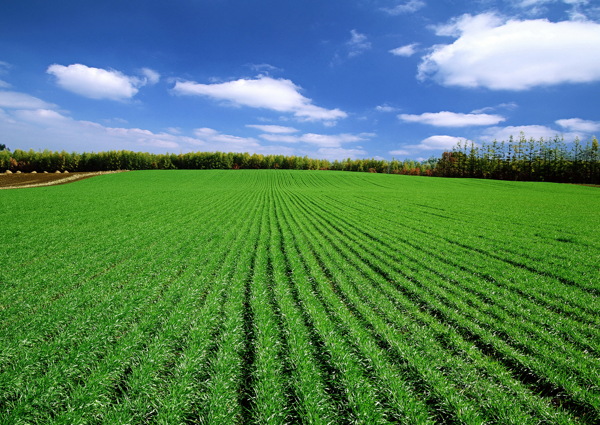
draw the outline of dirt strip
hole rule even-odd
[[[37,187],[48,186],[64,184],[104,174],[109,174],[127,171],[128,170],[120,170],[116,171],[88,172],[58,173],[14,173],[12,174],[0,173],[0,190],[5,189],[32,188]]]

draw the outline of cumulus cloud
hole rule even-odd
[[[0,107],[12,109],[52,109],[57,106],[40,99],[24,93],[9,91],[0,91]]]
[[[413,44],[405,45],[388,51],[391,53],[396,56],[406,57],[410,57],[416,53],[416,48],[418,45],[418,43],[411,43]]]
[[[434,113],[424,113],[419,115],[409,114],[401,114],[397,117],[406,122],[420,123],[434,126],[449,127],[481,126],[494,125],[505,120],[505,118],[499,115],[481,114],[472,114],[457,113],[445,111]]]
[[[326,109],[312,104],[312,100],[305,97],[300,93],[300,87],[296,86],[292,81],[284,79],[275,79],[265,76],[261,76],[255,79],[241,79],[224,83],[202,84],[190,81],[177,81],[173,89],[174,93],[182,95],[191,95],[204,96],[228,102],[236,106],[246,106],[256,108],[268,109],[279,112],[291,113],[299,119],[307,121],[334,121],[347,117],[346,113],[338,109]]]
[[[64,89],[88,98],[97,99],[122,100],[130,99],[138,93],[139,88],[147,84],[155,84],[160,78],[159,74],[147,68],[142,69],[143,78],[128,76],[118,71],[91,67],[81,64],[73,64],[66,66],[54,64],[47,68],[47,73],[55,76],[58,85]]]
[[[247,125],[246,127],[258,129],[259,130],[268,133],[285,134],[298,132],[299,130],[295,128],[291,127],[276,125]]]
[[[536,20],[506,20],[493,13],[487,13],[474,16],[467,14],[445,25],[436,28],[437,34],[457,38],[452,44],[434,46],[419,66],[418,77],[421,81],[430,77],[442,85],[467,87],[471,88],[484,87],[495,90],[526,90],[532,87],[565,83],[580,83],[600,81],[600,71],[597,56],[588,53],[600,50],[600,24],[593,22],[577,22],[573,21],[551,22],[542,19]]]
[[[404,14],[413,13],[417,11],[426,6],[425,2],[421,0],[409,0],[402,3],[392,7],[381,9],[389,14],[394,16]]]
[[[573,118],[569,119],[560,119],[556,121],[557,124],[564,128],[568,130],[579,132],[588,133],[592,133],[600,131],[600,121],[595,121],[585,120],[578,118]]]
[[[355,57],[360,55],[371,48],[371,44],[368,40],[367,36],[353,29],[351,32],[351,39],[345,44],[348,49],[348,57]]]

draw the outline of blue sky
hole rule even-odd
[[[96,151],[119,149],[154,152],[227,151],[308,156],[331,159],[355,158],[420,159],[438,156],[461,140],[477,142],[508,139],[523,132],[527,138],[563,136],[566,141],[600,136],[600,4],[595,0],[308,0],[126,0],[6,0],[0,6],[0,141],[13,149]]]

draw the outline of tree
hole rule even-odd
[[[10,149],[4,144],[0,144],[0,151],[6,151],[10,152]]]

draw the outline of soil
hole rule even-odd
[[[14,173],[12,174],[0,173],[0,190],[5,189],[26,188],[64,184],[100,175],[113,173],[122,171],[108,171],[106,172],[83,172],[61,173]]]

